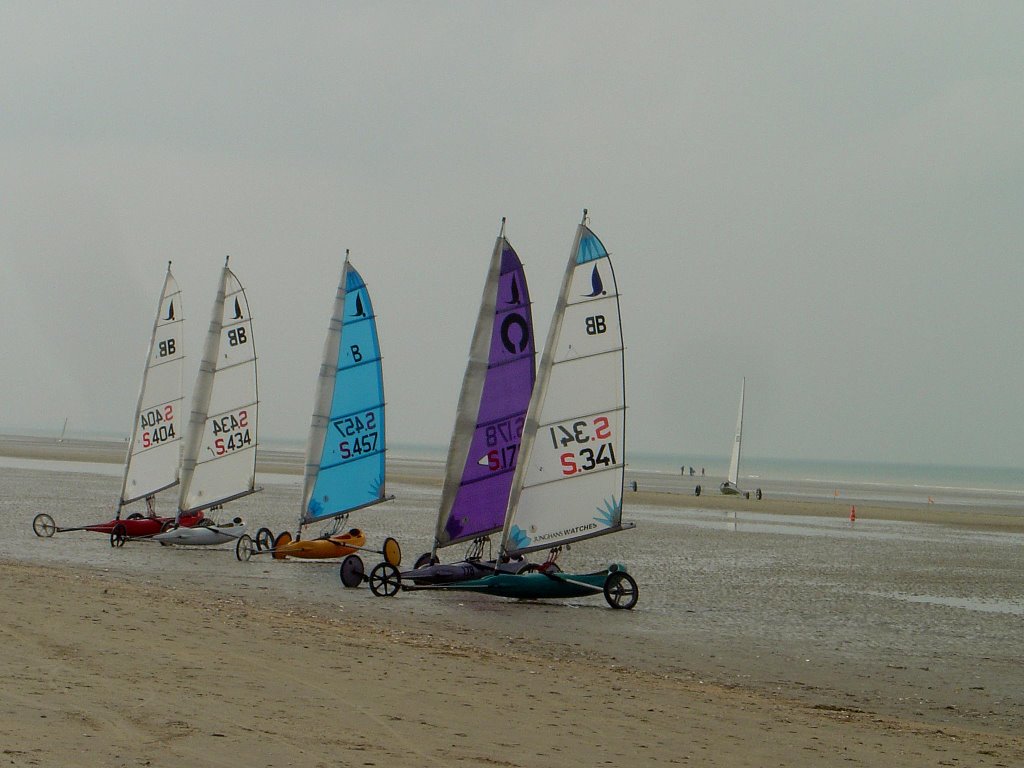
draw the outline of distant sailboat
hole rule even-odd
[[[745,392],[745,376],[742,381],[736,429],[731,455],[727,480],[720,485],[720,492],[725,495],[741,495],[745,498],[750,499],[750,492],[741,490],[738,485],[741,450]],[[759,487],[755,492],[756,498],[761,499],[763,495]]]
[[[169,263],[151,331],[148,352],[135,412],[115,519],[106,522],[71,528],[58,528],[49,514],[42,513],[33,520],[33,529],[38,536],[48,537],[57,532],[87,530],[110,535],[112,544],[123,543],[125,538],[151,536],[173,523],[173,518],[155,516],[155,496],[177,484],[181,452],[180,410],[183,399],[183,335],[184,315],[181,304],[181,295]],[[145,499],[147,514],[135,512],[122,519],[122,511],[126,505]],[[199,514],[183,519],[182,525],[192,525],[203,517]]]
[[[244,289],[226,261],[222,271],[203,354],[194,388],[188,435],[183,452],[177,522],[205,511],[219,509],[226,503],[256,492],[255,480],[258,410],[257,370],[252,324]],[[153,537],[163,544],[192,545],[210,545],[238,540],[245,532],[245,524],[237,517],[226,523],[209,522],[197,527],[179,526]]]

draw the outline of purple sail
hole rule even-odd
[[[501,232],[493,253],[459,403],[455,427],[449,449],[447,473],[436,533],[436,546],[444,546],[490,534],[502,528],[526,414],[535,378],[535,346],[529,295],[522,263]]]

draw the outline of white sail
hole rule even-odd
[[[189,430],[182,462],[179,514],[208,508],[255,491],[255,470],[257,439],[257,372],[251,320],[243,288],[226,263],[223,269],[193,396]]]
[[[578,229],[557,302],[526,419],[519,462],[513,481],[502,539],[502,552],[512,554],[548,548],[621,529],[624,452],[625,407],[623,349],[617,286],[608,253],[598,238],[582,222]]]
[[[183,399],[183,324],[184,316],[179,289],[168,264],[168,268],[152,330],[129,446],[118,511],[125,505],[175,485],[178,481],[183,419],[179,418]]]
[[[731,456],[727,480],[735,487],[738,486],[738,477],[741,448],[742,428],[745,388],[745,376],[741,385],[741,391],[735,436]]]

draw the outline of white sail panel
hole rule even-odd
[[[728,474],[728,480],[734,487],[738,486],[738,480],[742,433],[742,427],[745,392],[745,377],[741,385],[741,393],[735,435],[731,453],[730,464]]]
[[[254,491],[258,408],[256,362],[251,320],[245,295],[236,275],[225,265],[216,300],[193,397],[188,439],[182,464],[182,485],[178,514],[207,508]]]
[[[620,528],[624,463],[624,393],[623,348],[616,281],[606,249],[584,224],[579,225],[528,413],[521,456],[509,501],[502,548],[508,554],[558,546],[571,541],[614,531]]]
[[[181,302],[181,294],[169,264],[149,343],[149,349],[138,400],[123,481],[120,506],[145,497],[172,486],[177,482],[185,420],[181,410],[183,402],[183,328],[184,314]]]

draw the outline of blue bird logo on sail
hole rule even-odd
[[[366,315],[361,296],[360,293],[356,295],[355,309],[353,315],[355,317],[365,317]]]
[[[595,264],[591,276],[591,283],[592,291],[588,294],[583,294],[587,297],[595,297],[599,295],[604,295],[605,292],[602,279],[598,268]]]
[[[234,303],[234,315],[233,319],[241,319],[243,317],[239,302],[237,298],[235,298]]]
[[[165,319],[172,322],[175,318],[174,304],[172,299],[168,306],[168,310],[167,315]]]

